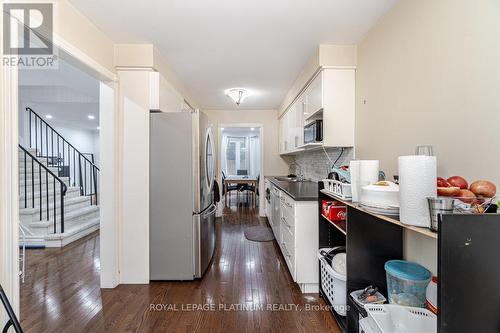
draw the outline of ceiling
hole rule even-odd
[[[171,66],[174,71],[203,109],[233,109],[237,106],[224,95],[224,90],[233,87],[246,87],[254,93],[238,108],[245,109],[273,109],[279,106],[288,90],[319,44],[323,43],[342,44],[358,43],[383,14],[395,4],[397,0],[221,0],[212,1],[192,0],[145,0],[138,2],[134,0],[69,0],[116,43],[153,43]]]
[[[66,127],[75,128],[92,131],[97,131],[97,127],[99,123],[99,81],[78,69],[60,59],[58,63],[58,69],[47,69],[43,70],[21,69],[19,72],[19,96],[21,112],[26,107],[30,107],[54,127]],[[52,119],[45,119],[46,114],[52,115]],[[88,119],[88,115],[93,115],[96,119]]]

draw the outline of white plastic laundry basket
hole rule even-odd
[[[412,333],[433,333],[437,332],[437,317],[431,312],[422,308],[410,307],[388,304],[382,305],[365,305],[365,309],[369,317],[373,319],[381,333],[395,333],[399,332]]]
[[[321,286],[323,290],[325,295],[328,299],[330,303],[338,314],[344,316],[346,315],[346,275],[338,273],[330,266],[326,260],[322,255],[318,253],[318,257],[320,262],[321,278]],[[323,250],[327,252],[332,249],[324,248],[320,250]]]

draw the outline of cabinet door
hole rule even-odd
[[[294,123],[295,135],[296,136],[295,141],[295,147],[297,148],[303,145],[304,143],[304,120],[303,122],[304,116],[303,117],[304,111],[305,107],[306,109],[307,103],[307,95],[304,94],[303,96],[298,99],[297,104]]]
[[[307,97],[306,106],[303,113],[305,118],[309,117],[314,114],[319,110],[323,108],[322,88],[323,72],[322,70],[315,78],[311,83],[307,89],[305,94]]]
[[[282,154],[286,153],[286,142],[287,138],[286,127],[286,114],[282,116],[282,117],[279,121],[279,150],[280,154]]]

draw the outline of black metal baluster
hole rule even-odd
[[[46,123],[45,127],[46,125],[46,133],[45,133],[46,135],[45,140],[46,146],[46,150],[47,162],[48,160],[48,155],[49,157],[48,150],[48,127]]]
[[[68,158],[68,185],[71,184],[71,165],[70,160],[71,162],[70,153],[70,146],[68,143],[68,156],[67,154]]]
[[[66,141],[64,140],[66,139],[62,139],[62,167],[64,171],[65,161],[65,152],[64,145]]]
[[[32,122],[31,117],[32,119],[32,114],[29,108],[26,108],[27,112],[28,110],[29,116],[29,139],[30,143],[29,147],[32,148]]]
[[[64,233],[64,185],[62,182],[60,185],[61,196],[60,198],[61,210],[61,233]]]
[[[86,175],[87,177],[86,166],[86,161],[84,158],[84,195],[87,195],[87,180]]]
[[[94,166],[95,174],[95,195],[96,207],[98,204],[98,183],[99,185],[98,180],[98,173],[96,169],[95,168]]]
[[[82,196],[84,195],[83,190],[83,180],[82,175],[81,160],[81,156],[79,153],[78,157],[79,163],[79,179],[80,195]]]
[[[40,222],[42,219],[42,186],[41,169],[41,165],[39,165],[39,200]]]
[[[48,174],[49,174],[47,170],[46,171],[46,204],[46,209],[47,221],[49,221],[49,216],[50,212],[49,207],[49,192],[48,185],[49,187],[48,180]]]
[[[90,202],[91,206],[93,203],[92,199],[93,195],[93,188],[92,190],[93,182],[93,170],[92,166],[89,166],[90,180]]]
[[[53,161],[54,155],[54,131],[51,131],[51,165],[54,166],[54,159]]]
[[[35,156],[37,156],[38,147],[38,143],[37,126],[37,122],[38,118],[36,116],[35,119]]]
[[[75,184],[73,185],[76,185],[76,171],[75,154],[76,152],[74,148],[73,151],[73,177]]]
[[[27,160],[26,162],[27,156],[26,151],[24,151],[24,188],[24,208],[27,208]]]
[[[32,177],[31,181],[32,199],[32,208],[34,208],[34,185],[34,160],[31,156],[31,171]]]
[[[59,151],[59,137],[61,136],[57,135],[57,163],[58,171],[60,166]]]
[[[53,199],[53,208],[54,214],[53,218],[54,222],[53,230],[55,235],[57,233],[56,226],[56,179],[54,176],[53,183],[53,190],[54,194]]]

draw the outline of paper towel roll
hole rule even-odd
[[[356,160],[351,160],[350,163],[349,169],[350,173],[351,187],[352,202],[359,202],[359,192],[360,188],[359,184],[360,168],[360,162],[362,161]]]
[[[350,163],[351,180],[351,184],[352,202],[360,202],[361,188],[366,185],[372,184],[378,181],[379,169],[379,160],[355,160]]]
[[[400,156],[398,160],[399,164],[399,174],[400,190],[399,194],[400,204],[400,221],[405,224],[423,227],[430,227],[430,220],[427,197],[435,197],[437,190],[436,180],[437,176],[437,162],[435,156]]]

